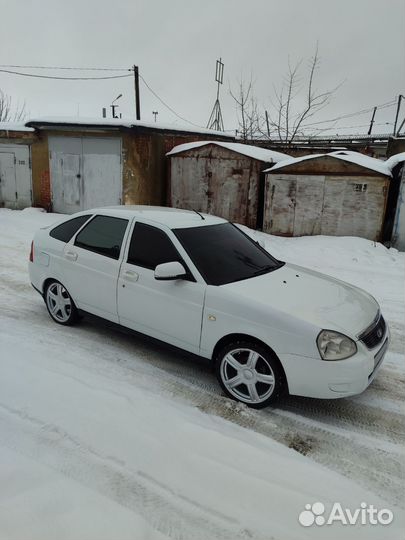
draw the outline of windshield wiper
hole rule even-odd
[[[274,270],[278,268],[278,266],[272,265],[267,265],[258,270],[253,273],[253,276],[256,276],[267,273]]]

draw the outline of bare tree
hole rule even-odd
[[[244,142],[247,142],[248,140],[258,136],[261,132],[262,119],[260,115],[256,99],[254,95],[252,77],[247,84],[241,77],[235,92],[230,89],[229,92],[235,103],[236,107],[238,122],[238,133]]]
[[[6,94],[0,89],[0,122],[18,122],[24,120],[26,113],[25,102],[21,105],[17,104],[17,106],[13,108],[12,97]]]
[[[275,90],[275,103],[272,105],[275,111],[271,117],[269,123],[271,127],[277,134],[278,140],[288,143],[292,143],[297,136],[303,134],[306,126],[306,121],[329,104],[332,97],[340,85],[330,90],[322,92],[316,89],[315,80],[316,73],[320,65],[320,58],[317,44],[314,54],[309,61],[307,78],[303,79],[300,74],[300,69],[303,61],[297,62],[293,67],[289,62],[288,71],[280,90]],[[303,94],[305,96],[304,105],[302,99]]]

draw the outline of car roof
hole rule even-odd
[[[134,217],[154,222],[158,224],[167,226],[171,229],[180,228],[185,228],[212,225],[228,222],[225,219],[207,214],[203,213],[198,213],[192,210],[179,209],[175,208],[143,205],[122,205],[120,206],[114,206],[90,209],[79,214],[97,213],[130,219]]]

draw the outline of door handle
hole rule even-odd
[[[139,274],[134,271],[130,270],[126,270],[123,274],[123,279],[127,281],[135,282],[138,280],[139,276]]]
[[[77,253],[72,251],[67,251],[65,254],[65,258],[72,261],[76,261],[78,257]]]

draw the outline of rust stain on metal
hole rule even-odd
[[[193,208],[199,211],[211,213],[232,221],[256,228],[258,205],[258,196],[260,172],[263,168],[263,163],[220,147],[212,146],[206,146],[195,149],[171,157],[171,175],[170,204],[176,207]]]
[[[384,176],[361,174],[352,173],[345,176],[338,174],[320,174],[318,169],[316,174],[267,174],[266,178],[264,230],[272,234],[286,236],[321,235],[344,236],[358,236],[378,241],[381,236],[387,199],[388,178]]]

